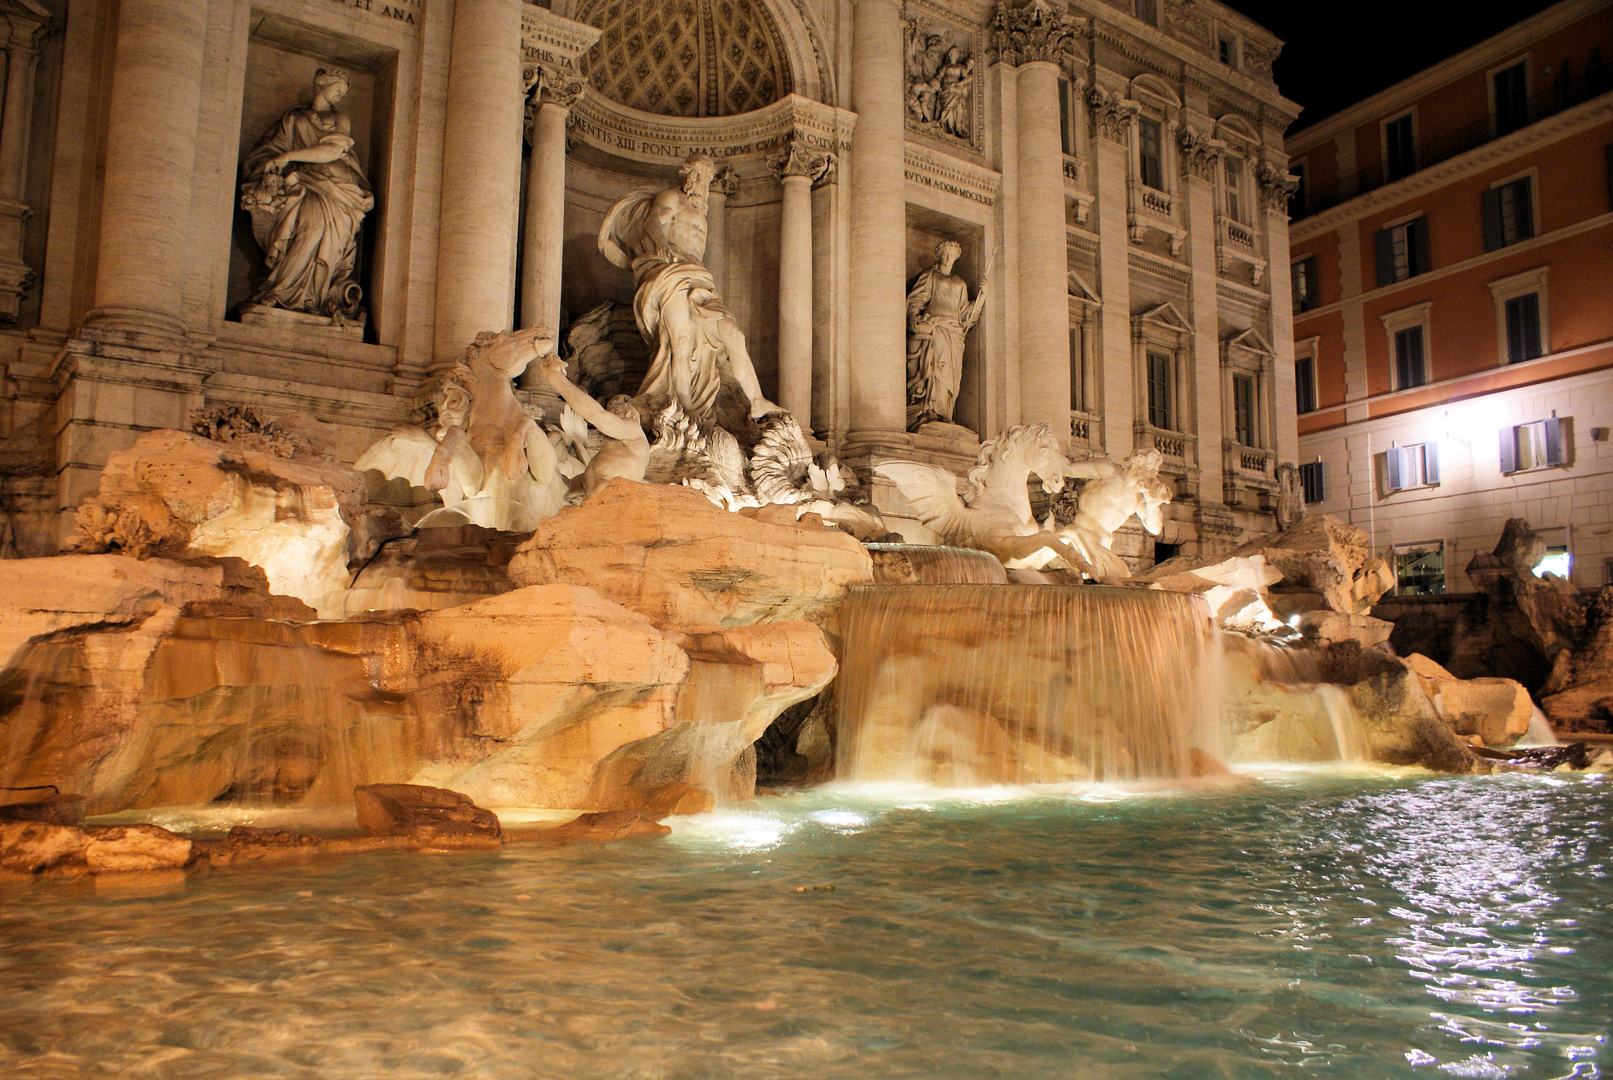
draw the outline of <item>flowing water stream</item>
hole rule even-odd
[[[445,857],[391,854],[176,878],[161,892],[109,882],[0,884],[0,1074],[14,1080],[77,1077],[516,1078],[1118,1078],[1281,1077],[1304,1071],[1331,1078],[1598,1077],[1608,1068],[1613,992],[1613,783],[1580,777],[1397,777],[1379,773],[1273,770],[1243,786],[1147,793],[1110,786],[962,791],[845,785],[761,801],[747,811],[678,819],[668,840]]]

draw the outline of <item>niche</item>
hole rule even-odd
[[[382,223],[388,208],[387,163],[390,157],[390,118],[395,104],[395,53],[389,49],[341,37],[274,16],[256,16],[248,44],[240,130],[236,150],[236,177],[231,194],[234,204],[225,318],[242,322],[242,309],[264,286],[269,273],[263,249],[254,234],[252,216],[241,205],[242,164],[280,124],[289,109],[306,109],[314,99],[314,77],[319,70],[339,69],[346,74],[348,90],[335,107],[348,121],[353,155],[373,197],[375,206],[363,215],[356,237],[352,278],[362,292],[357,302],[364,315],[357,325],[337,319],[333,329],[344,336],[377,342],[377,319],[384,301],[384,283],[377,267],[381,254]]]
[[[918,276],[935,262],[937,245],[946,239],[958,243],[963,251],[951,271],[966,282],[971,303],[978,297],[980,279],[991,254],[984,249],[985,235],[981,226],[910,204],[907,208],[905,287],[910,294]],[[984,398],[983,327],[979,324],[966,335],[962,376],[952,422],[979,433],[983,426],[980,404]],[[1001,267],[992,269],[993,278],[1000,278]]]

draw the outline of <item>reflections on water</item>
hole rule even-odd
[[[10,1077],[634,1077],[1265,1077],[1306,1066],[1330,1077],[1600,1077],[1613,1010],[1613,782],[1520,777],[1423,779],[1285,771],[1239,789],[1135,793],[1112,787],[1062,791],[836,788],[763,801],[753,810],[680,819],[668,841],[440,858],[394,855],[196,876],[165,897],[49,882],[0,888],[0,1074]]]

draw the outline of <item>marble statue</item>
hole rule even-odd
[[[580,418],[590,424],[604,436],[606,442],[588,458],[583,475],[585,496],[591,496],[613,479],[622,478],[637,482],[644,481],[651,446],[643,430],[640,414],[627,395],[617,394],[605,406],[566,379],[566,362],[553,352],[541,360],[540,369],[546,380]]]
[[[373,445],[354,465],[360,471],[372,469],[438,493],[444,506],[421,519],[420,525],[468,523],[507,531],[530,531],[540,519],[555,514],[563,503],[567,486],[558,471],[555,447],[514,395],[513,382],[532,362],[554,353],[555,339],[547,329],[541,327],[495,333],[484,332],[456,358],[452,370],[443,376],[434,394],[436,417],[433,428],[400,427]]]
[[[996,556],[1005,567],[1039,569],[1061,565],[1095,577],[1099,576],[1080,552],[1035,521],[1026,488],[1027,477],[1035,472],[1048,492],[1062,492],[1066,473],[1071,464],[1047,424],[1012,427],[982,447],[975,466],[967,473],[968,491],[960,500],[953,475],[942,468],[911,462],[887,462],[873,466],[875,472],[892,480],[923,522],[947,544],[984,550]]]
[[[1073,521],[1055,531],[1067,544],[1079,550],[1103,580],[1124,580],[1132,575],[1123,560],[1111,551],[1114,534],[1134,513],[1148,534],[1158,536],[1163,528],[1163,506],[1171,500],[1172,490],[1157,476],[1164,458],[1160,451],[1151,448],[1134,452],[1120,463],[1104,458],[1069,464],[1066,476],[1090,478],[1077,497],[1077,511]]]
[[[289,109],[244,160],[241,205],[252,217],[253,234],[263,251],[269,273],[251,303],[329,317],[340,324],[362,320],[362,289],[354,279],[358,233],[365,216],[373,209],[376,201],[355,155],[350,120],[335,109],[350,88],[346,73],[334,68],[317,70],[313,80],[314,96],[309,106]]]
[[[912,125],[931,134],[943,134],[967,142],[972,142],[971,114],[973,102],[974,60],[968,48],[954,41],[951,33],[944,35],[921,28],[917,20],[908,22],[905,62],[906,105]]]
[[[966,335],[980,317],[991,269],[989,265],[973,303],[969,300],[967,284],[951,270],[963,251],[956,241],[944,240],[936,246],[936,262],[917,277],[907,299],[908,338],[907,361],[907,429],[916,432],[922,424],[935,421],[951,423],[961,380]]]
[[[722,375],[730,375],[749,400],[752,419],[780,409],[763,396],[738,323],[722,301],[712,275],[703,262],[707,238],[708,191],[717,168],[713,157],[692,153],[680,171],[682,187],[636,190],[616,201],[607,214],[599,234],[600,251],[616,266],[633,271],[636,285],[634,312],[639,331],[655,350],[639,396],[668,395],[696,420],[706,424],[713,418]]]
[[[948,50],[945,61],[937,73],[939,88],[939,102],[937,120],[945,132],[964,140],[970,139],[969,115],[972,89],[973,59],[965,55],[962,47],[954,46]]]

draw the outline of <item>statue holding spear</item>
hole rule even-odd
[[[960,243],[945,239],[936,246],[936,261],[918,276],[907,298],[908,339],[907,356],[907,430],[916,432],[922,424],[933,422],[951,423],[961,380],[966,335],[980,317],[996,255],[994,251],[974,299],[971,303],[965,281],[951,272],[962,251]]]

